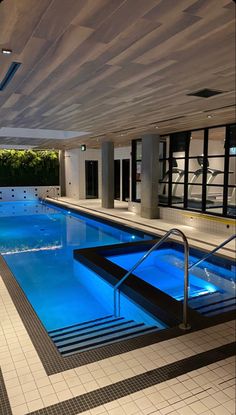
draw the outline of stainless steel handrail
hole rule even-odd
[[[207,259],[216,252],[232,240],[236,238],[236,234],[234,234],[211,251],[208,253],[202,258],[193,264],[189,267],[189,270],[197,266],[201,263]]]
[[[183,313],[183,321],[180,325],[181,329],[187,330],[191,328],[190,323],[189,325],[187,317],[188,303],[188,298],[189,276],[189,271],[188,273],[189,268],[188,264],[189,258],[189,246],[188,241],[184,233],[180,229],[173,228],[164,235],[149,251],[142,256],[137,262],[124,276],[114,287],[114,316],[120,315],[120,293],[118,290],[123,283],[141,263],[156,249],[167,239],[168,239],[170,235],[174,234],[182,237],[184,244],[185,261],[184,266],[184,290]],[[117,290],[119,295],[118,299],[119,301],[118,306],[118,313],[117,310]]]

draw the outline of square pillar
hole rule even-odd
[[[103,142],[102,145],[102,207],[107,208],[114,208],[114,146],[113,142]]]
[[[66,192],[65,175],[65,150],[60,150],[59,153],[59,182],[61,189],[61,196],[66,196]]]
[[[141,217],[150,219],[159,218],[158,198],[159,176],[159,147],[160,139],[159,135],[155,134],[147,134],[142,137],[142,157],[141,180]]]

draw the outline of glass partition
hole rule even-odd
[[[199,211],[232,217],[235,217],[236,193],[236,174],[235,170],[236,158],[236,125],[231,125],[202,129],[191,131],[183,132],[162,136],[159,151],[159,205]],[[135,140],[137,146],[132,151],[134,163],[133,170],[133,200],[137,201],[140,200],[142,157],[141,140]]]
[[[226,128],[224,127],[219,127],[215,128],[209,128],[208,145],[208,156],[217,155],[224,155],[225,151],[226,132]]]

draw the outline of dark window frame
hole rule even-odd
[[[164,182],[168,185],[168,194],[167,203],[160,203],[160,206],[166,207],[170,207],[174,209],[185,210],[204,213],[211,215],[230,218],[234,218],[236,217],[228,213],[228,193],[229,188],[235,188],[235,185],[229,185],[229,161],[232,157],[236,159],[236,155],[230,154],[230,129],[236,124],[234,124],[220,125],[195,129],[188,131],[179,132],[178,134],[185,133],[190,137],[192,132],[197,131],[204,130],[203,157],[203,173],[202,182],[198,185],[202,186],[202,202],[201,209],[199,209],[188,207],[188,189],[189,183],[188,178],[189,164],[189,160],[198,158],[195,156],[189,156],[189,144],[187,147],[184,157],[173,157],[177,160],[185,160],[185,167],[184,180],[180,184],[184,184],[184,191],[183,206],[180,207],[172,204],[172,186],[173,182],[172,177],[173,147],[172,143],[171,136],[175,134],[164,134],[163,138],[169,135],[170,137],[169,157],[161,157],[159,160],[163,163],[163,167],[169,165],[168,180]],[[223,194],[222,213],[214,212],[209,212],[207,205],[207,172],[208,160],[213,158],[219,158],[224,159],[224,173],[223,184],[215,184],[213,183],[208,186],[223,188]],[[225,143],[224,154],[214,154],[208,155],[209,131],[208,130],[225,127]],[[136,197],[136,186],[138,181],[141,182],[141,180],[136,180],[136,169],[137,161],[139,162],[142,160],[136,160],[136,143],[142,141],[140,138],[136,140],[132,140],[132,202],[141,202]]]

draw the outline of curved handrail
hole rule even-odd
[[[122,278],[114,287],[114,315],[117,316],[117,291],[122,284],[143,261],[156,249],[167,239],[168,239],[170,235],[174,234],[182,237],[184,244],[185,261],[184,266],[184,290],[183,313],[183,323],[179,326],[185,330],[191,328],[187,321],[187,314],[188,298],[189,276],[188,270],[189,270],[188,264],[189,256],[189,246],[188,241],[184,233],[178,229],[174,228],[169,231],[146,253],[136,263]]]
[[[211,251],[208,253],[202,258],[193,264],[189,267],[189,270],[197,266],[202,262],[204,261],[220,249],[232,240],[236,238],[236,234],[234,234]]]

